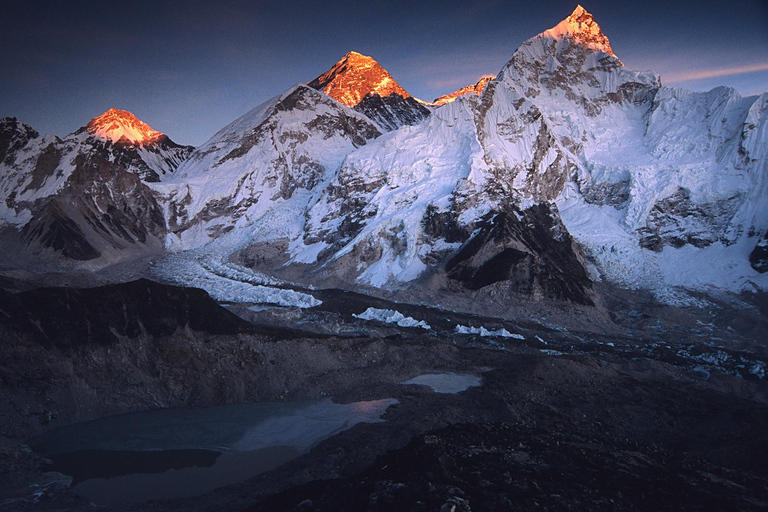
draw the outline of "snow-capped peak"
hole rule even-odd
[[[604,52],[616,58],[612,50],[608,39],[603,33],[591,14],[580,5],[577,6],[571,15],[552,28],[544,32],[539,36],[547,36],[557,39],[561,39],[568,38],[590,48]]]
[[[164,137],[164,134],[153,129],[148,125],[137,118],[130,112],[112,108],[103,114],[94,118],[86,125],[85,130],[91,135],[106,141],[117,142],[125,144],[137,144],[146,145],[155,142]]]
[[[404,98],[411,97],[376,60],[351,50],[329,70],[307,84],[311,87],[322,91],[339,102],[349,107],[356,107],[368,94],[375,93],[382,97],[386,97],[396,94]]]

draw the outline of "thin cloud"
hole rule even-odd
[[[768,71],[768,63],[759,63],[750,65],[728,68],[697,70],[685,72],[662,75],[667,81],[672,83],[720,77],[733,75],[750,73],[764,71]]]

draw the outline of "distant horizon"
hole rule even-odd
[[[491,0],[467,6],[459,2],[423,2],[414,7],[404,2],[373,3],[362,7],[353,2],[325,3],[298,1],[288,6],[272,2],[223,2],[212,9],[204,2],[164,2],[160,5],[138,2],[135,8],[74,2],[54,7],[33,2],[11,6],[0,24],[0,50],[3,62],[0,77],[0,117],[15,117],[44,135],[66,136],[111,108],[126,110],[178,143],[198,146],[236,118],[298,83],[306,83],[325,72],[349,51],[356,51],[377,60],[408,93],[427,102],[476,82],[483,76],[497,74],[522,42],[553,26],[570,14],[579,2],[592,14],[610,41],[614,51],[629,69],[652,70],[661,76],[662,84],[703,92],[718,86],[731,86],[744,96],[768,92],[768,5],[759,0],[736,0],[725,7],[715,1],[663,3],[658,6],[636,0],[617,6],[603,0],[591,2],[553,1],[544,9],[529,3]]]

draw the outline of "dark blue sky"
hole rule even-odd
[[[45,134],[67,135],[111,107],[126,109],[180,143],[198,145],[243,113],[296,83],[309,81],[328,69],[346,52],[353,49],[377,59],[408,92],[427,101],[500,70],[520,43],[559,22],[575,8],[576,1],[341,1],[251,1],[55,2],[6,2],[0,20],[0,117],[14,116]],[[583,0],[582,5],[595,16],[616,53],[632,69],[655,69],[665,83],[703,91],[721,84],[733,86],[744,95],[768,91],[768,4],[765,0],[697,1],[625,1]]]

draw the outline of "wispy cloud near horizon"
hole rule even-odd
[[[683,71],[676,73],[662,74],[662,78],[668,83],[676,83],[720,77],[751,73],[764,71],[768,71],[768,62],[733,67],[714,69],[704,69],[688,71]]]

